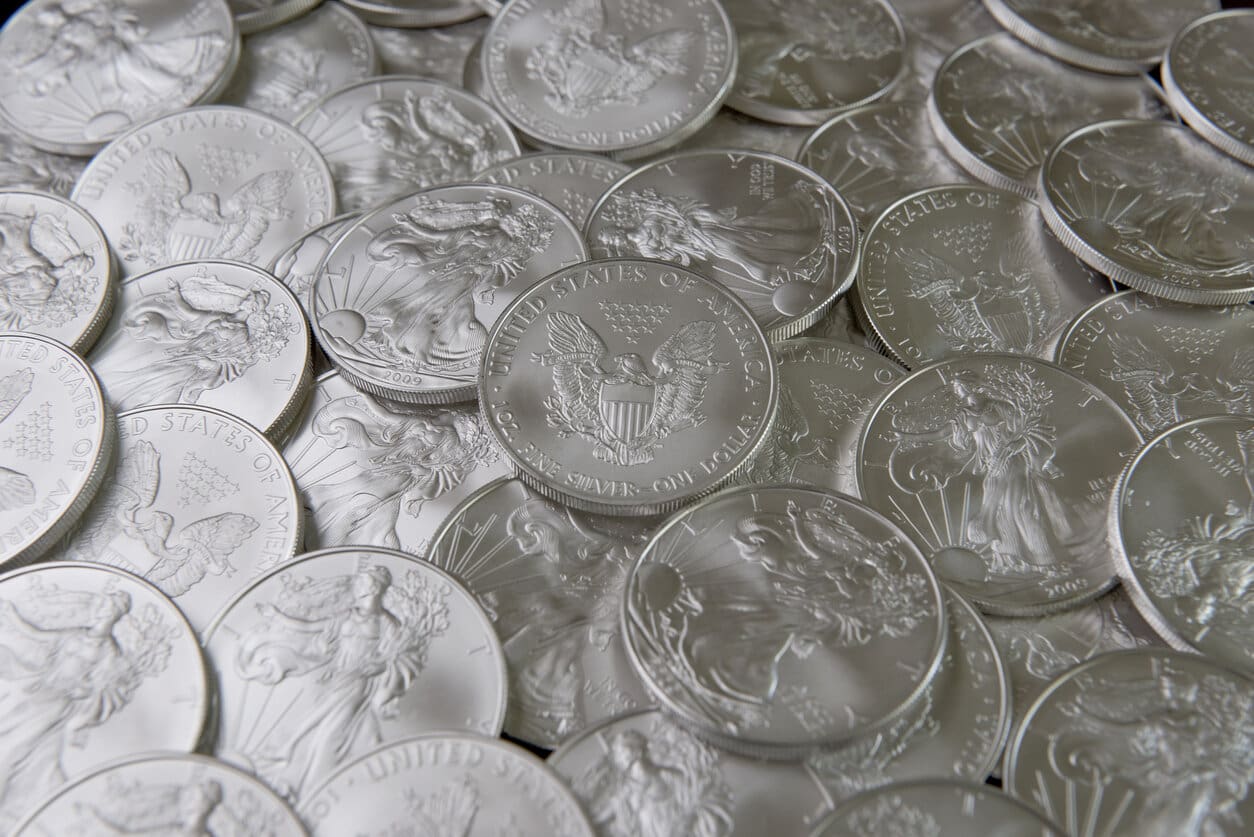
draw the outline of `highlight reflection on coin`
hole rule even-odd
[[[1248,9],[1233,9],[1201,17],[1179,31],[1167,52],[1161,70],[1167,97],[1181,117],[1200,135],[1222,150],[1248,165],[1254,165],[1254,110],[1251,105],[1248,81],[1252,69],[1248,46],[1254,36],[1254,12]]]

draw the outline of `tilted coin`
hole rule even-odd
[[[1254,61],[1250,56],[1248,47],[1254,37],[1254,10],[1234,9],[1206,16],[1186,26],[1177,34],[1164,58],[1161,71],[1166,94],[1173,107],[1197,133],[1222,150],[1249,165],[1254,165],[1254,92],[1249,81],[1254,74]]]
[[[483,486],[510,473],[510,467],[474,405],[439,407],[402,406],[381,402],[357,391],[336,371],[318,378],[301,421],[282,450],[306,504],[306,548],[364,544],[402,550],[422,557],[450,511]]]
[[[808,337],[781,342],[774,346],[780,376],[780,406],[771,435],[736,481],[750,483],[795,483],[827,488],[856,496],[855,466],[858,441],[865,422],[878,399],[906,374],[902,367],[872,350],[831,340]]]
[[[928,97],[936,71],[944,60],[953,50],[977,37],[1002,31],[1000,24],[990,15],[981,0],[892,0],[892,4],[897,13],[906,34],[906,68],[900,81],[894,85],[888,96],[891,101],[924,103]]]
[[[292,810],[264,784],[232,766],[201,755],[150,754],[115,762],[62,788],[18,828],[13,837],[57,837],[68,834],[149,834],[186,835],[249,834],[270,837],[305,837],[305,828]]]
[[[1072,608],[1101,594],[1115,584],[1115,559],[1106,512],[1109,498],[1122,470],[1140,444],[1140,437],[1128,417],[1096,387],[1048,362],[1005,355],[964,356],[923,368],[897,384],[874,409],[859,446],[858,482],[863,498],[911,533],[940,577],[988,614],[1030,615]]]
[[[869,103],[886,95],[901,76],[905,67],[905,34],[897,14],[887,0],[848,0],[836,7],[817,0],[726,0],[725,5],[738,37],[739,68],[727,105],[758,118],[787,124],[816,125],[849,108]]]
[[[1065,837],[1065,833],[1021,802],[989,786],[953,781],[931,779],[884,786],[866,792],[842,804],[812,833],[811,837],[883,837],[887,835],[907,835],[914,837],[968,837],[972,835],[1013,835],[1017,837]]]
[[[858,301],[869,325],[894,357],[910,368],[961,355],[994,352],[1052,358],[1061,333],[1069,320],[1111,289],[1109,283],[1076,258],[1051,234],[1034,202],[1010,193],[982,185],[937,186],[912,194],[889,207],[866,233],[857,283]]]
[[[486,736],[498,735],[505,712],[506,689],[504,657],[492,626],[472,596],[444,572],[406,553],[353,545],[310,553],[255,582],[228,605],[210,628],[205,646],[217,678],[220,699],[216,755],[251,771],[294,804],[310,800],[310,793],[340,769],[377,747],[432,730],[466,730]]]
[[[34,0],[23,5],[0,32],[0,117],[25,141],[48,152],[89,155],[134,126],[179,109],[212,100],[226,84],[239,54],[239,35],[226,0],[118,0],[108,3],[79,3],[60,0]]]
[[[856,215],[861,229],[865,231],[888,206],[912,193],[929,186],[966,182],[970,179],[942,149],[929,126],[924,106],[916,102],[875,103],[851,110],[836,117],[819,127],[806,139],[797,156],[799,161],[829,181],[849,203]]]
[[[301,309],[294,295],[270,274],[242,263],[221,261],[203,261],[170,265],[132,278],[121,285],[116,314],[89,357],[112,405],[119,411],[157,404],[193,404],[222,409],[277,438],[293,421],[310,387],[310,340]]]
[[[507,5],[494,19],[484,39],[483,62],[490,99],[523,134],[547,145],[574,150],[615,154],[623,158],[641,157],[674,145],[709,120],[729,93],[737,65],[734,29],[717,0],[696,0],[676,5],[653,0],[538,0]]]
[[[288,125],[272,117],[242,108],[218,106],[185,110],[137,127],[102,150],[84,170],[71,197],[99,221],[120,264],[122,277],[188,260],[224,259],[259,265],[267,264],[305,230],[320,225],[335,214],[335,198],[330,171],[314,146]]]
[[[608,720],[563,746],[548,758],[549,765],[569,784],[589,815],[598,837],[678,837],[682,835],[719,835],[723,837],[804,837],[831,807],[831,799],[805,765],[758,761],[709,745],[654,710],[627,714]]]
[[[370,24],[378,26],[411,28],[416,27],[441,27],[458,23],[482,16],[483,12],[472,0],[345,0],[345,4],[354,10],[357,15]]]
[[[6,189],[39,191],[68,198],[88,159],[46,152],[24,142],[10,133],[0,123],[0,186]]]
[[[1071,670],[1052,683],[1031,708],[1008,747],[1004,773],[1005,790],[1067,827],[1075,837],[1106,835],[1236,835],[1254,814],[1254,800],[1248,792],[1254,773],[1254,682],[1199,655],[1154,648],[1103,654]]]
[[[336,2],[325,2],[314,10],[271,29],[246,37],[243,42],[241,58],[230,85],[219,99],[220,103],[245,106],[291,122],[318,99],[333,90],[376,74],[378,66],[374,43],[365,25],[346,7]]]
[[[1075,129],[1110,118],[1153,119],[1171,116],[1159,87],[1146,75],[1121,77],[1076,68],[1038,53],[1005,31],[976,40],[953,52],[937,71],[926,106],[939,143],[976,179],[1034,200],[1037,195],[1040,166],[1055,143]]]
[[[562,210],[581,231],[585,225],[593,206],[607,189],[631,169],[627,166],[598,155],[559,151],[527,155],[513,160],[503,161],[480,172],[474,179],[481,181],[514,187],[541,196]]]
[[[476,736],[446,734],[415,737],[380,748],[341,769],[298,808],[313,837],[339,837],[347,833],[446,835],[499,835],[511,837],[592,837],[594,833],[576,798],[551,768],[528,752],[510,743]]]
[[[1040,191],[1043,216],[1059,239],[1089,265],[1126,285],[1157,296],[1196,304],[1223,305],[1247,302],[1254,294],[1254,236],[1247,221],[1249,207],[1254,204],[1254,170],[1228,157],[1194,135],[1188,128],[1168,122],[1127,120],[1101,123],[1081,128],[1059,142],[1042,165]]]
[[[369,31],[380,58],[383,75],[413,75],[432,79],[456,86],[461,85],[468,53],[481,39],[490,21],[486,16],[462,23],[436,28],[415,28],[403,29],[380,26],[368,26]]]
[[[725,483],[748,461],[769,433],[776,409],[779,385],[768,342],[746,307],[721,285],[683,268],[647,260],[600,260],[573,266],[554,273],[522,293],[498,319],[485,348],[478,398],[486,420],[527,486],[549,497],[592,512],[637,516],[669,512]]]
[[[593,209],[585,232],[594,256],[660,259],[680,264],[721,283],[745,302],[773,341],[793,337],[814,323],[854,281],[858,259],[858,229],[848,204],[832,186],[810,170],[775,155],[758,152],[709,150],[677,153],[640,167],[611,187]]]
[[[194,406],[156,406],[123,413],[118,418],[118,448],[107,480],[77,528],[55,554],[58,560],[90,561],[114,566],[142,577],[173,599],[196,631],[202,634],[218,611],[253,579],[294,558],[302,542],[302,511],[296,487],[280,453],[258,431],[228,413]]]
[[[677,145],[674,150],[692,150],[702,148],[725,149],[730,148],[754,150],[774,154],[791,159],[795,156],[809,129],[804,127],[773,124],[765,122],[724,107],[718,110],[711,120]]]
[[[307,311],[310,289],[316,277],[318,268],[331,248],[339,239],[361,216],[353,213],[346,213],[304,233],[285,250],[279,254],[267,269],[293,292],[303,308]]]
[[[195,634],[171,601],[144,580],[112,568],[76,563],[47,563],[0,575],[0,657],[4,662],[4,676],[0,680],[0,747],[6,755],[0,767],[0,827],[7,833],[56,789],[97,767],[126,756],[156,750],[190,752],[198,745],[207,716],[210,695],[205,666]]]
[[[227,0],[240,32],[245,35],[271,29],[306,14],[319,5],[323,0]]]
[[[1125,410],[1147,438],[1188,418],[1216,414],[1254,414],[1254,311],[1247,305],[1206,308],[1168,301],[1128,291],[1101,298],[1077,317],[1060,340],[1057,362],[1100,388]]]
[[[104,233],[94,219],[78,206],[54,195],[20,191],[0,191],[0,330],[40,334],[52,338],[81,353],[92,346],[109,320],[116,295],[114,265]]]
[[[1181,650],[1203,652],[1226,666],[1254,673],[1254,651],[1248,641],[1254,626],[1254,415],[1200,417],[1171,428],[1149,442],[1125,472],[1111,504],[1111,516],[1120,548],[1121,568],[1130,597],[1146,619],[1169,644]]]
[[[92,368],[63,345],[43,336],[6,332],[0,334],[0,567],[11,568],[37,559],[76,523],[98,491],[114,451],[117,430],[111,412]],[[0,780],[0,805],[6,784]]]
[[[991,15],[1016,36],[1042,52],[1081,67],[1102,72],[1134,74],[1158,63],[1177,31],[1196,17],[1219,10],[1220,0],[1118,0],[1096,3],[1089,0],[983,0]]]
[[[622,613],[628,649],[646,685],[663,707],[683,725],[720,746],[757,757],[790,759],[851,742],[893,721],[917,702],[937,672],[945,646],[946,622],[941,589],[918,548],[896,526],[870,508],[844,495],[797,486],[750,486],[724,491],[673,516],[656,534],[629,575]]]
[[[821,752],[807,759],[807,765],[838,803],[864,790],[897,782],[944,777],[982,783],[999,760],[1011,726],[1011,684],[992,635],[973,606],[956,593],[946,589],[945,600],[949,634],[940,668],[915,707],[883,730],[840,749]]]
[[[487,184],[463,184],[439,187],[400,198],[368,214],[339,238],[322,262],[308,298],[313,333],[331,361],[357,388],[391,400],[413,403],[448,403],[473,400],[487,333],[515,297],[532,284],[564,266],[584,261],[588,254],[582,237],[571,221],[552,204],[531,193],[510,187]]]
[[[470,49],[466,56],[460,81],[462,86],[468,91],[481,98],[488,100],[490,96],[487,85],[482,58],[483,39],[481,38]],[[529,145],[538,146],[539,144],[527,139]]]
[[[509,672],[510,709],[504,725],[508,735],[548,749],[608,718],[650,703],[622,645],[619,610],[627,573],[647,541],[653,527],[648,522],[626,521],[605,532],[586,516],[538,495],[515,478],[486,485],[451,513],[427,553],[427,559],[466,585],[490,616],[504,646]]]
[[[472,179],[476,173],[495,163],[518,156],[521,150],[507,122],[482,100],[450,85],[415,77],[394,76],[366,80],[332,92],[305,111],[294,123],[303,134],[311,139],[329,163],[343,211],[374,210],[378,205],[421,189]]]

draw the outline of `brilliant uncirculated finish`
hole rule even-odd
[[[355,390],[337,371],[318,378],[301,421],[283,449],[306,506],[306,548],[361,544],[399,549],[421,557],[450,512],[468,496],[495,479],[509,475],[511,468],[474,405],[439,407],[408,407],[383,403]]]
[[[709,120],[730,91],[737,64],[734,31],[721,5],[713,0],[693,0],[679,5],[655,0],[540,0],[511,4],[496,16],[485,37],[482,59],[490,99],[523,134],[545,145],[638,158],[674,145]]]
[[[1204,17],[1183,28],[1176,36],[1162,64],[1163,84],[1172,106],[1195,131],[1222,150],[1249,165],[1254,165],[1254,97],[1249,82],[1254,66],[1248,47],[1254,37],[1254,10],[1234,9]]]
[[[1183,126],[1161,121],[1108,121],[1077,130],[1056,145],[1042,166],[1040,193],[1044,218],[1062,242],[1088,264],[1126,285],[1157,296],[1197,304],[1220,305],[1244,303],[1254,296],[1254,235],[1245,219],[1246,208],[1254,204],[1254,171],[1213,148]]]
[[[118,758],[155,750],[190,752],[198,745],[207,716],[210,690],[197,638],[172,602],[154,587],[129,574],[106,567],[74,563],[49,563],[18,570],[0,577],[0,659],[4,659],[4,676],[0,680],[0,700],[4,721],[0,728],[0,749],[7,755],[0,767],[0,828],[7,833],[58,787]]]
[[[780,408],[770,437],[747,467],[736,477],[739,483],[795,483],[827,488],[857,496],[855,468],[858,441],[864,424],[877,400],[907,373],[901,366],[875,352],[843,342],[813,338],[797,338],[774,345],[780,376]]]
[[[515,837],[593,837],[594,832],[574,795],[548,765],[515,745],[482,737],[444,734],[411,738],[376,750],[343,768],[301,805],[300,812],[313,837],[340,837],[346,833],[449,835],[479,834]]]
[[[330,166],[342,210],[355,212],[371,210],[390,200],[422,189],[468,180],[488,166],[518,156],[521,148],[505,120],[482,100],[450,85],[415,77],[391,76],[366,80],[332,92],[305,111],[293,124],[315,144]]]
[[[291,424],[310,387],[310,342],[299,303],[288,289],[267,272],[236,262],[204,261],[171,265],[135,277],[121,285],[116,314],[89,358],[112,404],[119,411],[156,404],[196,404],[231,412],[268,435],[277,436]]]
[[[832,805],[828,794],[805,765],[757,761],[709,745],[654,710],[627,714],[611,719],[573,740],[551,755],[548,763],[569,784],[588,813],[599,837],[621,837],[697,835],[704,837],[804,837]]]
[[[937,671],[945,644],[945,621],[940,588],[920,552],[896,526],[867,506],[836,493],[796,486],[749,486],[724,491],[675,515],[656,533],[628,578],[622,614],[627,646],[646,685],[664,709],[693,731],[729,749],[758,757],[795,758],[823,747],[847,744],[891,722],[917,701]]]
[[[643,166],[617,182],[593,208],[585,233],[594,256],[659,259],[680,264],[721,283],[744,301],[773,340],[787,339],[812,325],[852,283],[857,269],[858,229],[849,206],[835,189],[812,171],[775,155],[755,152],[709,150],[677,153]]]
[[[113,260],[103,232],[93,218],[72,202],[50,195],[19,191],[0,191],[0,330],[33,333],[50,337],[81,353],[95,342],[108,320],[116,294]]]
[[[517,294],[562,267],[584,261],[588,255],[581,234],[558,208],[527,191],[489,184],[465,184],[435,188],[396,200],[368,214],[341,236],[324,258],[309,294],[312,330],[333,364],[359,389],[400,402],[436,404],[473,400],[486,335]]]
[[[857,281],[858,299],[869,324],[893,356],[910,368],[956,356],[992,352],[1052,358],[1060,333],[1070,319],[1109,290],[1109,283],[1070,254],[1045,226],[1034,202],[987,186],[937,186],[908,196],[887,209],[867,232]]]
[[[1205,308],[1163,300],[1129,291],[1102,298],[1074,320],[1059,343],[1057,362],[1102,389],[1134,420],[1146,439],[1188,418],[1225,413],[1254,415],[1254,309],[1245,304],[1222,308]]]
[[[152,754],[114,763],[61,789],[18,828],[13,837],[59,837],[70,834],[213,835],[249,834],[270,837],[305,837],[305,828],[292,810],[262,782],[227,764],[199,755]]]
[[[279,26],[288,21],[308,14],[320,4],[322,0],[226,0],[233,13],[237,25],[243,34],[253,33]]]
[[[68,197],[88,160],[84,158],[45,152],[22,141],[0,125],[0,186],[6,189],[38,191]]]
[[[568,152],[549,152],[530,155],[496,164],[477,174],[476,180],[513,187],[539,195],[561,209],[580,230],[584,228],[594,204],[611,185],[630,171],[629,167],[597,155]]]
[[[899,383],[875,408],[859,445],[858,481],[863,497],[911,533],[941,578],[990,614],[1025,615],[1067,609],[1099,595],[1115,583],[1114,549],[1109,536],[1106,505],[1119,475],[1141,441],[1128,417],[1095,387],[1048,362],[1005,355],[966,356],[925,367]]]
[[[145,124],[122,136],[96,155],[81,176],[71,197],[99,221],[119,261],[122,277],[170,264],[192,260],[222,259],[265,265],[304,231],[323,223],[336,213],[331,173],[313,145],[285,123],[264,114],[240,108],[215,106],[181,111]]]
[[[758,118],[790,124],[815,125],[848,108],[866,104],[887,94],[905,71],[905,33],[895,11],[886,0],[850,0],[835,7],[819,0],[727,0],[725,5],[738,37],[740,68],[727,105]]]
[[[1055,681],[1031,708],[1008,747],[1003,779],[1006,789],[1067,828],[1076,837],[1103,835],[1238,835],[1254,815],[1254,801],[1250,797],[1254,686],[1251,681],[1200,656],[1161,649],[1141,649],[1103,655],[1073,669]]]
[[[1146,75],[1120,77],[1076,68],[1042,55],[1006,32],[975,40],[953,53],[938,70],[928,99],[928,112],[937,137],[947,152],[978,180],[1034,200],[1037,196],[1039,168],[1054,144],[1073,130],[1099,121],[1122,118],[1153,119],[1171,116],[1160,90]]]
[[[812,833],[811,837],[884,837],[900,835],[904,837],[970,837],[974,835],[1013,835],[1017,837],[1065,837],[1065,832],[1051,824],[1024,804],[989,786],[933,779],[881,787],[868,791],[841,805]]]
[[[302,510],[294,482],[279,452],[255,429],[227,413],[193,406],[156,406],[124,413],[118,417],[119,441],[110,475],[76,530],[56,552],[57,559],[88,561],[114,566],[143,577],[175,601],[194,629],[202,634],[218,611],[252,580],[294,557],[302,541]]]
[[[41,336],[4,332],[0,336],[0,567],[12,568],[39,558],[75,524],[99,489],[115,447],[116,427],[99,384],[89,365],[61,344]],[[0,781],[0,801],[6,784]]]
[[[774,419],[779,386],[767,339],[743,304],[720,285],[687,270],[661,262],[638,260],[599,260],[564,269],[544,279],[519,296],[498,319],[485,348],[478,398],[487,423],[530,488],[583,510],[608,514],[647,515],[671,511],[726,482],[740,469],[766,437]]]
[[[454,85],[461,85],[469,51],[481,40],[490,21],[486,16],[465,23],[437,28],[416,28],[404,29],[376,26],[368,27],[381,61],[383,75],[414,75],[433,79]]]
[[[392,27],[441,27],[480,17],[484,12],[471,0],[345,0],[345,4],[354,10],[359,17],[373,25]]]
[[[1127,470],[1112,501],[1111,512],[1120,546],[1122,571],[1130,594],[1138,609],[1168,643],[1181,650],[1198,650],[1231,667],[1254,673],[1254,651],[1247,640],[1254,625],[1254,487],[1254,415],[1197,418],[1170,429],[1148,443]]]
[[[0,118],[27,142],[50,152],[89,155],[133,126],[195,104],[212,100],[227,82],[239,54],[239,35],[225,0],[108,0],[99,3],[35,0],[22,6],[0,33]]]
[[[252,584],[223,611],[210,630],[204,646],[215,668],[219,700],[216,754],[252,772],[294,804],[308,800],[310,793],[338,770],[378,746],[434,730],[464,730],[486,736],[498,735],[505,712],[505,667],[501,647],[485,614],[468,592],[436,567],[405,553],[355,545],[310,553]]]

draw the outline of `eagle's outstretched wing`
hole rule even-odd
[[[180,596],[205,577],[210,564],[229,566],[229,558],[258,527],[257,521],[250,516],[238,513],[223,513],[194,522],[181,530],[170,554],[158,561],[145,576],[170,597]]]
[[[160,484],[160,455],[150,441],[139,440],[134,449],[125,456],[120,455],[113,483],[100,493],[90,509],[78,533],[72,537],[66,549],[67,557],[76,560],[99,561],[104,550],[122,528],[124,518],[134,521],[138,511],[150,507],[155,499]]]
[[[1178,406],[1174,397],[1162,391],[1161,387],[1174,376],[1174,371],[1166,360],[1138,337],[1112,333],[1108,337],[1115,367],[1110,376],[1123,387],[1131,408],[1131,417],[1144,430],[1162,429],[1179,421]]]
[[[469,834],[480,805],[479,791],[468,775],[450,782],[427,795],[415,800],[410,811],[418,828],[416,832],[431,837],[465,837]]]
[[[630,47],[629,53],[631,57],[644,62],[655,74],[664,73],[680,73],[686,69],[688,56],[696,39],[692,31],[680,29],[673,29],[657,33],[642,39]]]
[[[8,418],[12,413],[30,393],[33,385],[34,373],[31,368],[25,368],[0,378],[0,423]]]
[[[183,210],[180,202],[191,193],[191,182],[186,170],[173,153],[161,148],[154,148],[145,152],[143,174],[138,180],[128,182],[125,187],[135,196],[136,206],[135,219],[123,225],[124,234],[118,245],[120,255],[129,260],[139,260],[149,265],[156,265],[167,257],[167,242],[171,228]]]
[[[653,363],[657,371],[654,411],[649,422],[649,432],[657,438],[662,438],[676,431],[696,426],[705,421],[706,415],[701,411],[710,379],[728,364],[714,359],[715,343],[715,324],[711,321],[697,321],[685,324],[656,350],[653,356]]]
[[[35,486],[29,476],[13,469],[0,467],[0,510],[7,510],[25,507],[35,502]],[[34,374],[32,369],[26,368],[12,373],[0,379],[0,423],[8,418],[32,390]]]
[[[898,257],[904,261],[913,284],[917,290],[925,293],[939,283],[956,284],[962,277],[962,273],[947,261],[922,248],[903,247],[898,250]]]
[[[226,202],[223,213],[225,224],[219,236],[214,252],[219,257],[227,259],[246,259],[250,257],[273,221],[287,217],[291,212],[282,205],[287,193],[293,176],[291,171],[270,171],[259,175],[241,186]]]
[[[555,396],[546,399],[545,405],[548,410],[548,422],[562,434],[581,433],[598,436],[603,423],[598,410],[599,386],[605,374],[600,365],[608,353],[606,345],[593,329],[576,315],[556,310],[546,317],[550,350],[534,356],[543,366],[552,368]]]

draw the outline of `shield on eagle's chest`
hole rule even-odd
[[[626,443],[630,443],[643,434],[654,412],[655,400],[655,387],[630,383],[604,384],[600,391],[599,405],[601,417],[615,437]]]
[[[170,258],[174,261],[192,261],[205,259],[214,255],[214,248],[222,229],[221,225],[193,217],[179,217],[170,228],[168,235],[167,248]]]
[[[1023,301],[1007,295],[998,297],[979,304],[979,311],[989,329],[997,340],[1000,348],[1009,351],[1025,351],[1031,348],[1033,341],[1033,326],[1031,317]]]

